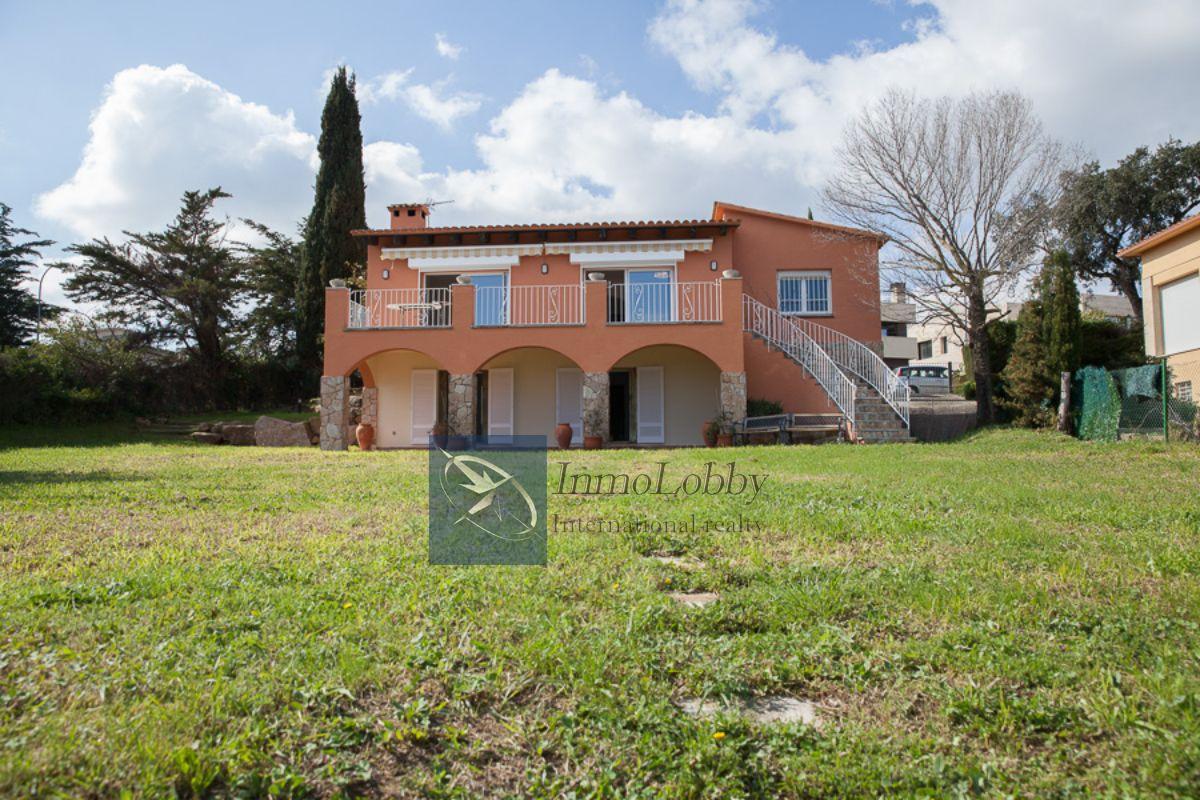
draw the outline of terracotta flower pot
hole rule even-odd
[[[716,446],[718,434],[716,429],[711,423],[707,422],[702,425],[702,438],[706,446],[711,448]]]
[[[717,435],[717,447],[733,447],[733,434],[726,434],[722,433]]]
[[[603,441],[600,436],[585,436],[583,440],[584,448],[587,449],[601,449]]]
[[[365,451],[369,451],[373,449],[375,438],[375,432],[374,427],[370,424],[363,423],[358,425],[355,430],[355,434],[360,450]]]
[[[570,424],[566,423],[560,423],[556,426],[555,433],[555,438],[560,449],[569,449],[573,434],[573,430]]]

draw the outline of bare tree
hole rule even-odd
[[[882,255],[884,268],[913,287],[912,296],[926,317],[964,330],[971,355],[980,423],[995,418],[988,327],[997,315],[996,299],[1037,263],[1044,216],[1030,210],[1044,207],[1056,191],[1063,160],[1062,146],[1046,136],[1027,99],[1017,93],[997,92],[970,95],[961,99],[922,99],[909,92],[893,89],[850,124],[838,152],[839,170],[823,191],[827,205],[843,222],[888,236],[890,243]]]

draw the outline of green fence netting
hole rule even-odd
[[[1074,373],[1072,391],[1073,405],[1076,411],[1076,429],[1080,439],[1097,441],[1115,441],[1118,437],[1121,403],[1115,380],[1106,369],[1095,367],[1086,367]]]
[[[1168,396],[1165,405],[1163,399],[1163,378],[1161,364],[1110,371],[1096,367],[1085,367],[1074,374],[1072,382],[1072,408],[1075,418],[1077,435],[1082,439],[1113,442],[1119,438],[1137,436],[1162,436],[1166,427],[1170,439],[1193,440],[1197,437],[1197,407],[1193,403]],[[1166,423],[1164,427],[1164,410],[1166,414]]]

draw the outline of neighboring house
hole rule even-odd
[[[656,446],[701,444],[703,423],[723,414],[732,419],[744,418],[747,397],[779,401],[788,412],[843,414],[863,440],[906,438],[907,391],[876,353],[881,343],[877,253],[884,240],[873,233],[717,202],[709,219],[685,221],[604,222],[428,227],[428,204],[391,205],[389,228],[353,232],[367,241],[366,289],[329,288],[326,292],[325,367],[322,382],[322,447],[342,450],[347,444],[348,378],[357,370],[364,382],[363,419],[375,425],[379,447],[426,446],[430,430],[439,423],[453,436],[553,435],[558,422],[571,424],[576,445],[586,436],[614,442]]]
[[[1181,399],[1194,401],[1200,388],[1200,214],[1180,222],[1121,251],[1118,255],[1124,258],[1141,258],[1143,319],[1146,355],[1154,357],[1166,357],[1171,373],[1174,394]]]
[[[931,321],[911,328],[912,334],[916,339],[917,355],[912,364],[949,365],[953,371],[959,372],[963,369],[966,334],[957,327],[941,322]],[[1135,324],[1136,317],[1127,299],[1119,295],[1100,295],[1089,292],[1080,296],[1080,309],[1083,314],[1102,315],[1105,319],[1130,327]],[[1024,301],[1009,301],[1000,304],[999,308],[992,316],[1016,322],[1024,305]]]
[[[906,286],[904,282],[893,282],[890,286],[890,294],[881,300],[882,346],[882,355],[888,366],[894,368],[906,365],[918,356],[918,340],[910,334],[910,329],[916,324],[916,306],[907,295]]]
[[[945,365],[950,367],[953,372],[961,372],[963,368],[963,353],[966,339],[965,334],[956,327],[940,321],[929,320],[923,323],[910,327],[910,334],[916,341],[916,354],[909,364]]]
[[[1121,295],[1102,295],[1088,292],[1081,295],[1080,300],[1080,309],[1082,314],[1086,316],[1097,316],[1126,327],[1132,327],[1136,322],[1136,315],[1128,299]],[[1021,300],[1002,304],[1000,309],[1006,314],[1006,318],[1013,321],[1017,321],[1024,304]]]

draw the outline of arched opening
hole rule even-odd
[[[703,444],[703,425],[719,415],[721,407],[721,370],[709,357],[693,349],[678,345],[652,345],[632,351],[614,363],[609,372],[609,396],[612,439],[616,444],[625,441],[645,446],[688,446]]]
[[[475,373],[475,400],[473,404],[476,432],[491,438],[510,436],[545,436],[549,444],[554,445],[556,425],[564,422],[572,426],[571,446],[581,446],[583,434],[583,371],[575,361],[555,350],[542,347],[521,347],[504,351],[488,358]]]
[[[435,359],[419,351],[404,349],[393,349],[374,354],[363,360],[358,371],[372,379],[367,388],[375,390],[374,397],[369,400],[364,389],[363,418],[375,426],[376,446],[382,448],[427,447],[429,435],[439,423],[445,424],[447,416],[448,374]]]

